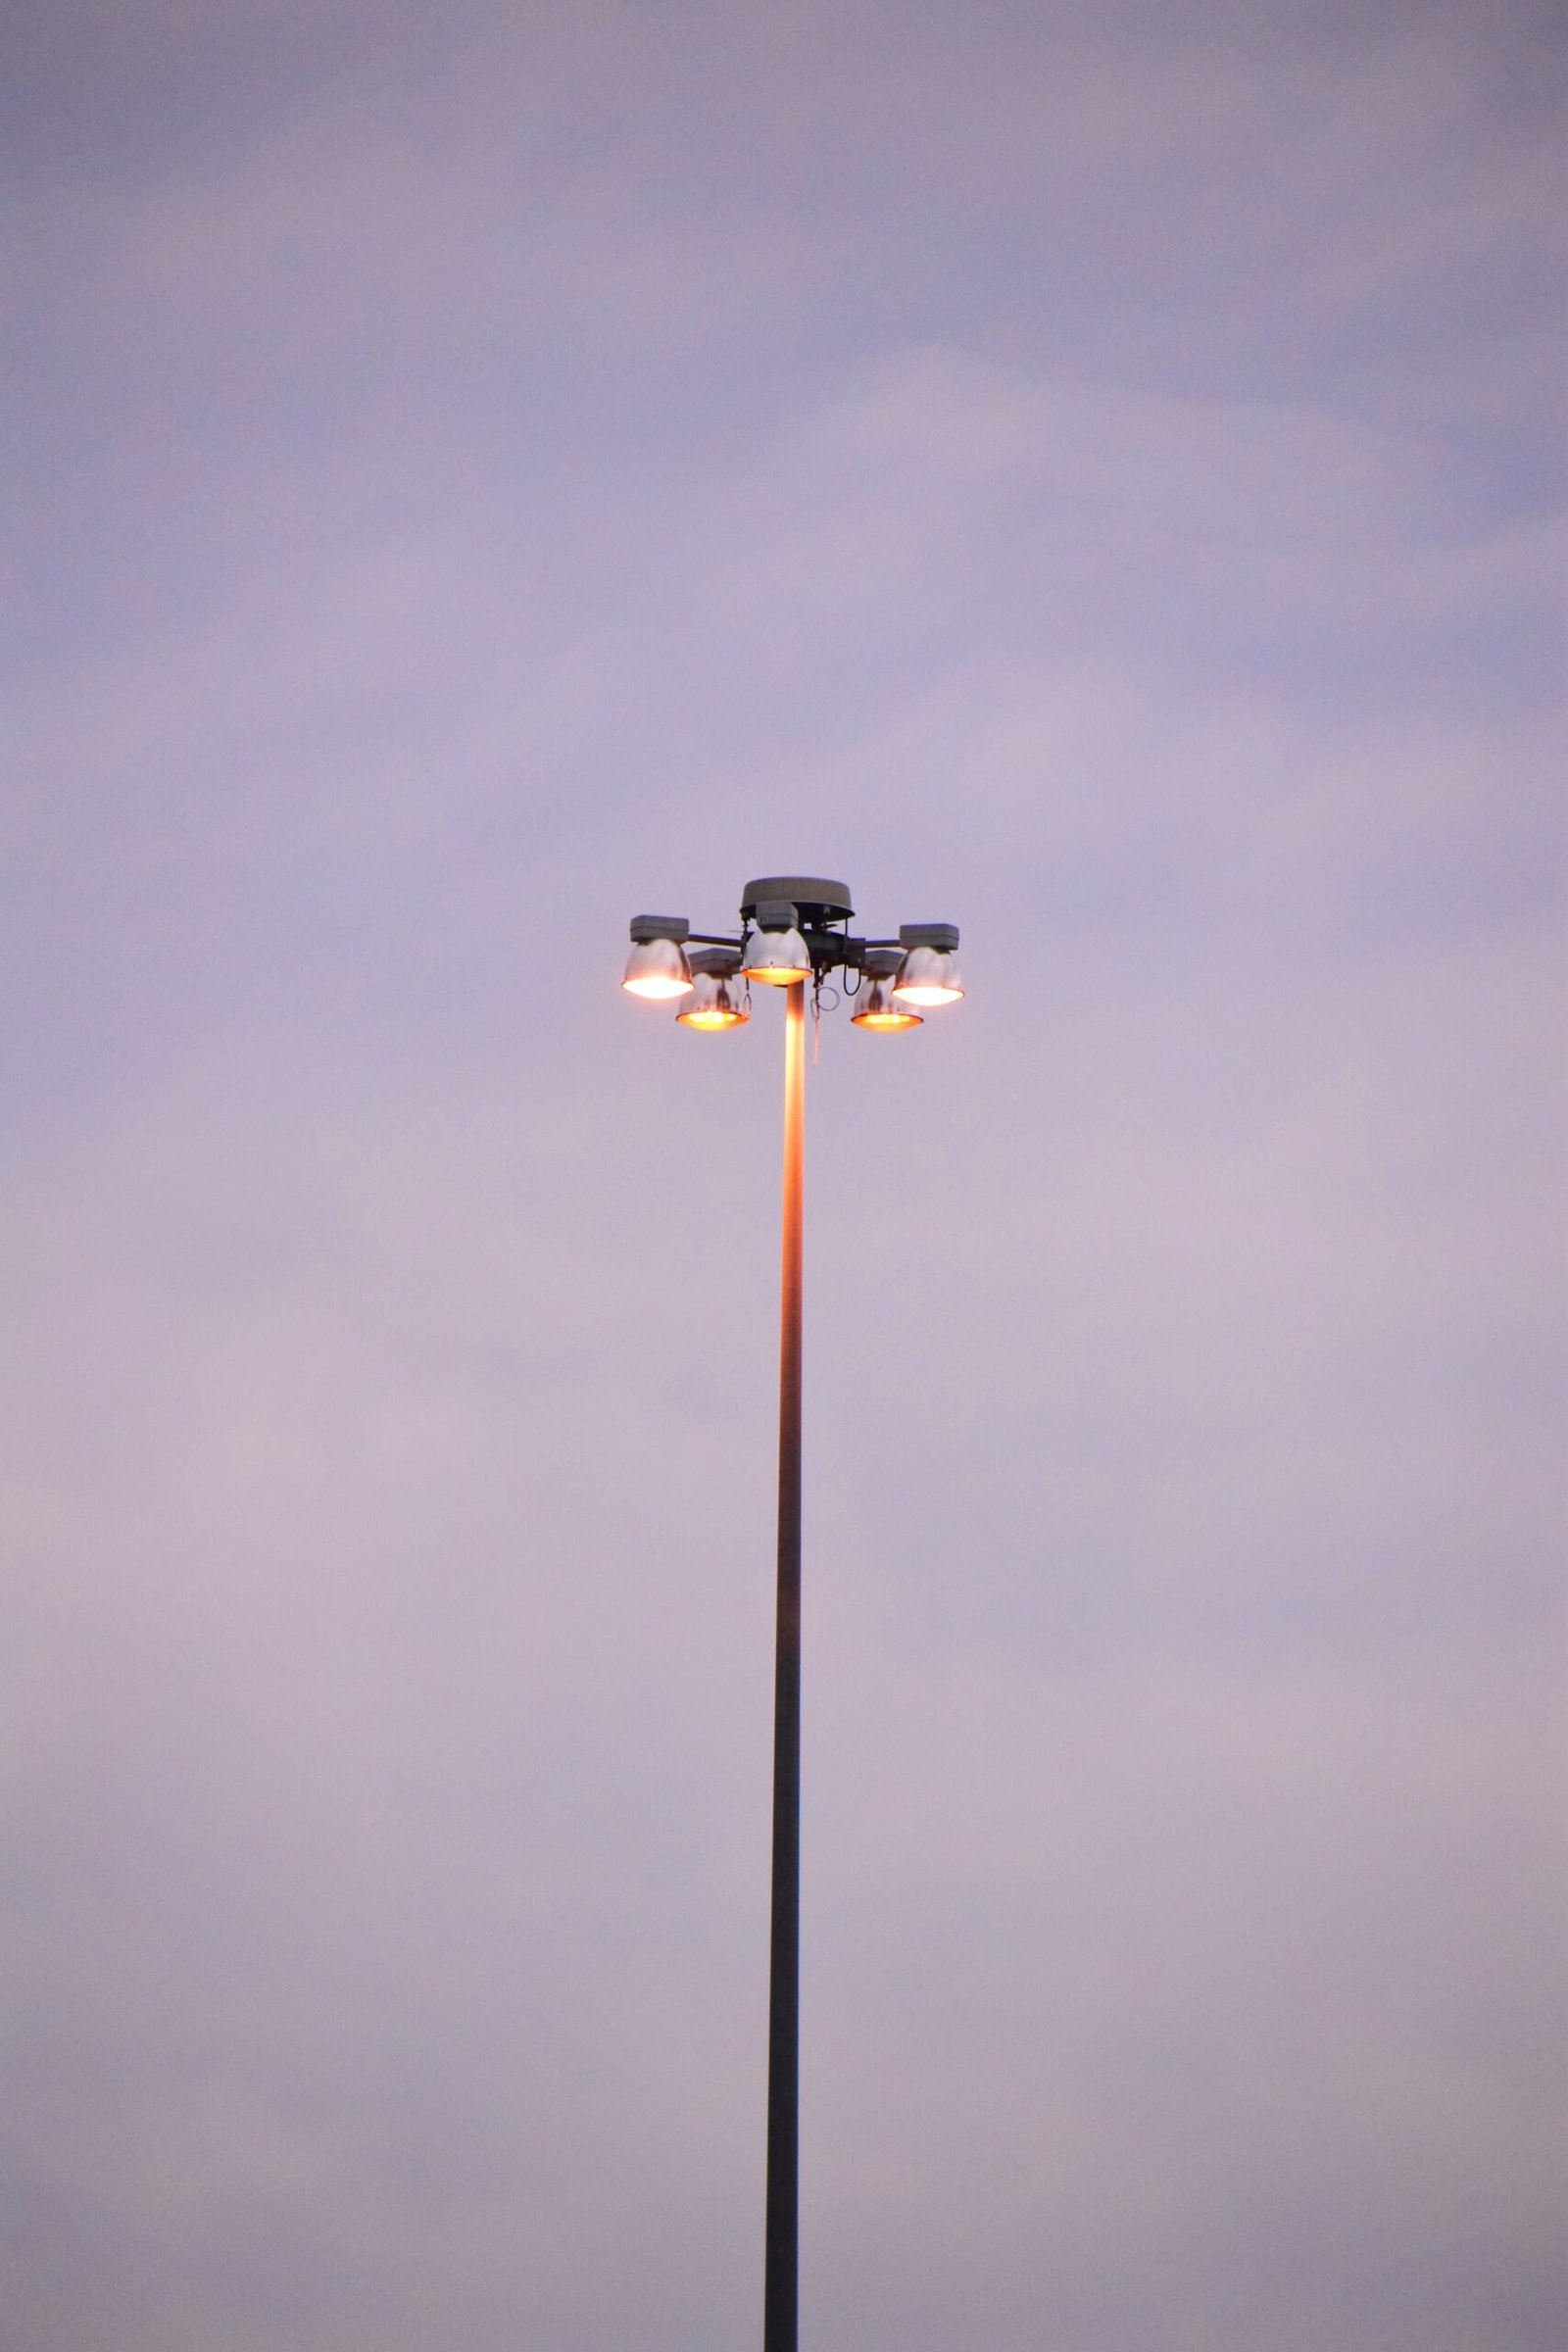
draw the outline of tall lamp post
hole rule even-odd
[[[694,1031],[728,1031],[750,1020],[752,984],[782,988],[785,1000],[781,1323],[777,1528],[777,1574],[763,2352],[798,2352],[798,2134],[802,1431],[802,1311],[806,995],[818,1004],[824,979],[841,971],[853,1025],[870,1034],[906,1032],[921,1025],[925,1008],[956,1002],[963,993],[956,966],[957,928],[947,923],[904,924],[897,939],[871,940],[850,935],[854,911],[847,885],[815,877],[776,876],[749,881],[742,896],[739,934],[695,933],[683,917],[634,916],[623,987],[646,1000],[679,1001],[676,1020]]]

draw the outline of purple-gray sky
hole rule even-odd
[[[652,906],[717,927],[754,872],[844,874],[870,928],[940,915],[964,926],[967,1004],[900,1041],[826,1022],[809,1105],[803,2298],[808,2352],[1552,2352],[1563,2339],[1561,635],[1561,18],[1530,3],[690,6],[13,0],[7,34],[15,269],[13,535],[20,579],[5,803],[7,1386],[5,2352],[729,2352],[758,2338],[761,2223],[778,1014],[708,1041],[618,993],[626,915]]]

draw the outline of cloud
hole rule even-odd
[[[22,556],[30,581],[6,818],[12,1147],[5,1182],[9,1943],[17,2025],[5,2131],[16,2352],[734,2345],[757,2323],[769,1750],[775,1022],[698,1042],[615,989],[625,916],[648,905],[722,925],[746,875],[808,864],[849,877],[868,929],[939,914],[962,923],[969,999],[907,1040],[868,1042],[829,1009],[810,1085],[805,2287],[811,2332],[854,2345],[1541,2352],[1560,2331],[1548,2075],[1562,2044],[1556,1858],[1560,1170],[1559,510],[1542,418],[1548,30],[1531,9],[1071,17],[1022,9],[411,15],[272,8],[33,18]]]

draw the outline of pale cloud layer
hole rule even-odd
[[[764,2033],[776,1020],[711,1045],[619,997],[625,916],[663,906],[717,927],[754,872],[845,873],[869,925],[949,914],[963,925],[969,1000],[912,1039],[875,1045],[829,1012],[811,1084],[803,2272],[807,2344],[852,2352],[1544,2352],[1562,2337],[1562,1773],[1560,25],[1528,5],[1294,10],[814,9],[102,7],[19,11],[20,624],[4,809],[10,1134],[6,1169],[6,2344],[17,2352],[699,2352],[758,2334]]]

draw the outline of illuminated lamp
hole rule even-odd
[[[621,984],[628,992],[648,1000],[665,1000],[687,995],[694,985],[684,946],[689,930],[687,919],[641,914],[631,919],[630,930],[632,946]]]
[[[901,925],[900,943],[904,953],[891,992],[902,1003],[924,1008],[943,1005],[961,999],[964,993],[956,965],[957,928],[948,923]]]
[[[755,928],[745,940],[741,969],[750,981],[783,987],[809,977],[812,969],[810,951],[799,927],[795,905],[784,901],[762,901],[755,907]]]
[[[675,1017],[682,1024],[700,1031],[724,1031],[745,1023],[751,1015],[743,995],[733,986],[739,959],[734,949],[699,949],[688,956],[693,979],[692,994]]]
[[[865,978],[851,1017],[852,1024],[873,1033],[899,1033],[922,1024],[922,1015],[897,1000],[892,993],[892,979],[904,959],[900,950],[868,950],[864,961]]]

